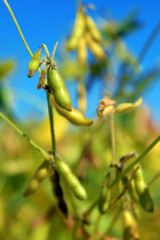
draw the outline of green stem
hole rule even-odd
[[[10,6],[7,1],[8,0],[3,0],[12,18],[16,26],[22,40],[28,52],[32,59],[33,54],[29,46],[26,41],[24,36],[16,19]],[[41,73],[40,67],[39,69],[38,67],[38,72]]]
[[[144,152],[136,159],[134,159],[136,160],[132,162],[124,171],[120,173],[118,177],[113,181],[110,187],[112,188],[115,184],[123,178],[128,172],[132,170],[135,165],[139,163],[148,152],[160,141],[160,135],[144,150]]]
[[[47,98],[48,110],[49,114],[50,128],[51,132],[52,144],[53,155],[55,155],[56,149],[55,137],[54,128],[54,124],[53,109],[50,95],[51,94],[47,93]],[[49,74],[49,70],[48,68],[47,77],[47,83],[48,81]]]
[[[157,180],[160,176],[160,172],[158,172],[149,182],[147,185],[149,186]]]
[[[113,112],[110,117],[110,127],[111,141],[112,155],[112,163],[113,165],[116,164],[115,151],[115,136],[114,125]]]
[[[56,42],[56,43],[53,50],[51,58],[51,63],[54,64],[55,64],[54,58],[56,49],[58,44],[58,42]]]
[[[25,46],[31,57],[33,56],[33,55],[24,37],[17,21],[13,13],[11,8],[8,3],[7,0],[3,0],[12,18],[16,26],[18,31]]]
[[[41,44],[41,47],[43,47],[45,51],[47,59],[48,61],[50,58],[49,52],[46,45],[45,44]]]
[[[23,137],[35,148],[42,154],[46,161],[47,160],[51,160],[52,158],[53,157],[49,154],[43,149],[38,145],[27,135],[21,130],[11,121],[3,114],[0,111],[0,117],[5,121],[17,132]]]

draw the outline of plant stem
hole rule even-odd
[[[56,42],[56,43],[53,50],[51,58],[51,63],[55,64],[54,58],[56,49],[58,44],[58,42]]]
[[[42,154],[46,161],[47,160],[52,160],[52,156],[49,154],[43,149],[38,145],[27,135],[21,130],[11,121],[2,113],[0,111],[0,117],[5,121],[17,132],[23,137],[35,148]]]
[[[147,185],[149,186],[160,177],[160,172],[158,172],[149,182]]]
[[[18,31],[25,46],[31,57],[33,56],[33,55],[24,37],[17,21],[14,15],[10,6],[7,1],[8,0],[3,0],[12,18],[16,26]]]
[[[132,162],[124,171],[120,173],[118,177],[114,180],[110,186],[111,188],[119,181],[131,170],[132,170],[135,165],[140,162],[147,153],[160,141],[160,134],[157,138],[152,141],[152,142],[144,151],[139,157],[135,159],[136,160]]]
[[[113,113],[111,113],[110,118],[110,127],[111,141],[112,155],[112,163],[113,165],[116,164],[115,153],[115,137],[114,124]]]
[[[50,127],[51,133],[52,145],[53,155],[55,155],[56,147],[55,140],[54,125],[53,109],[50,95],[51,94],[47,93],[47,99],[48,109],[49,115]],[[49,74],[49,70],[48,68],[47,75],[47,83],[48,81]]]
[[[46,45],[45,44],[41,44],[41,47],[43,47],[45,51],[47,59],[48,61],[50,58],[49,52]]]
[[[12,18],[16,26],[22,40],[28,52],[32,59],[33,54],[29,46],[26,41],[24,36],[16,19],[10,6],[7,1],[8,0],[3,0]],[[38,67],[38,72],[41,73],[40,67],[39,69]]]
[[[154,29],[153,30],[149,37],[145,43],[139,55],[138,60],[139,63],[142,62],[142,61],[144,58],[146,54],[151,46],[153,42],[157,36],[157,35],[160,31],[160,22],[158,22],[158,23]]]

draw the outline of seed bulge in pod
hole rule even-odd
[[[40,185],[40,182],[36,179],[35,178],[31,179],[31,180],[28,187],[27,188],[23,195],[25,197],[26,197],[32,194],[38,190]]]

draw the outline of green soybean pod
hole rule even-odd
[[[134,180],[133,178],[130,182],[129,186],[128,187],[129,194],[132,199],[136,202],[139,202],[140,201],[139,196],[137,193]],[[123,177],[122,181],[125,187],[126,184],[128,184],[128,177],[124,176],[126,177]]]
[[[40,62],[41,52],[41,48],[39,48],[34,54],[31,60],[28,65],[29,70],[28,77],[31,78],[35,73],[39,66]]]
[[[81,184],[77,177],[71,172],[71,170],[68,165],[57,156],[55,158],[55,164],[56,162],[55,168],[57,168],[58,173],[62,176],[65,181],[72,191],[77,198],[81,200],[86,200],[87,198],[87,194],[84,188]]]
[[[123,223],[124,227],[123,234],[123,240],[133,240],[138,238],[135,238],[135,235],[137,235],[136,230],[135,232],[136,228],[136,223],[131,213],[127,210],[126,209],[123,213]]]
[[[71,111],[67,111],[67,110],[59,106],[56,102],[53,95],[51,93],[51,99],[55,107],[59,114],[63,116],[69,120],[72,124],[82,126],[89,126],[93,124],[93,121],[92,120],[87,118],[79,111],[72,107]]]
[[[70,96],[67,90],[64,82],[62,77],[56,68],[52,68],[49,73],[49,76],[48,81],[49,85],[53,91],[53,92],[55,99],[55,100],[59,106],[69,111],[71,111],[71,107],[72,107]]]
[[[143,177],[143,173],[141,168],[139,168],[136,173],[135,176],[135,184],[136,190],[139,196],[140,200],[140,204],[143,209],[148,212],[153,212],[154,210],[154,204],[148,188],[147,184],[146,184],[144,179]]]
[[[23,195],[24,197],[25,195],[25,197],[30,195],[37,191],[39,188],[41,183],[48,175],[48,162],[44,161],[36,171],[29,183],[27,188]]]
[[[108,187],[109,186],[104,185],[106,186],[102,186],[101,188],[99,200],[98,205],[99,212],[102,214],[104,214],[107,210],[109,206],[110,190]]]

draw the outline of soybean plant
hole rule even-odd
[[[117,143],[115,135],[115,118],[128,113],[132,114],[142,103],[142,98],[140,97],[131,101],[122,101],[123,85],[128,81],[129,77],[125,75],[117,95],[112,98],[110,93],[104,94],[104,98],[100,102],[95,110],[97,114],[94,121],[84,115],[87,105],[87,89],[85,81],[86,76],[90,74],[98,76],[95,67],[99,66],[98,73],[102,78],[101,72],[109,68],[109,57],[106,53],[105,42],[101,33],[106,31],[109,41],[116,44],[116,50],[125,54],[118,54],[124,61],[128,61],[136,69],[137,63],[129,54],[120,40],[122,34],[130,29],[129,20],[121,29],[117,24],[111,23],[106,30],[100,31],[94,21],[87,12],[89,5],[79,4],[73,29],[69,38],[66,39],[65,50],[68,52],[76,51],[76,61],[79,68],[75,78],[77,82],[78,102],[78,109],[73,107],[71,98],[65,82],[65,78],[59,69],[55,55],[58,43],[55,44],[51,56],[46,45],[42,44],[37,46],[38,49],[33,55],[25,39],[13,13],[7,1],[3,0],[10,13],[25,46],[30,55],[31,59],[28,65],[28,77],[32,78],[38,70],[39,78],[37,82],[37,89],[46,92],[51,138],[51,149],[48,151],[41,147],[1,112],[0,117],[10,125],[17,132],[29,142],[33,147],[39,151],[43,158],[43,161],[33,175],[23,195],[24,197],[28,197],[38,191],[47,177],[51,185],[51,191],[56,201],[55,207],[62,220],[63,229],[70,228],[70,235],[73,240],[102,240],[109,239],[116,224],[116,221],[120,219],[122,223],[122,228],[121,235],[124,240],[130,240],[139,239],[137,213],[135,212],[141,208],[148,213],[154,212],[154,202],[151,195],[149,187],[144,178],[142,169],[140,162],[147,154],[160,140],[160,135],[139,155],[136,150],[131,151],[121,156],[117,157],[116,146]],[[57,144],[55,136],[53,108],[63,117],[77,128],[81,129],[77,139],[81,139],[81,151],[75,165],[72,170],[70,165],[66,160],[62,158],[57,150]],[[110,158],[105,156],[105,163],[100,174],[98,175],[98,167],[103,161],[102,157],[103,145],[100,149],[100,157],[96,162],[97,152],[97,145],[101,147],[101,143],[96,141],[101,134],[105,134],[103,140],[107,142],[110,154]],[[88,165],[96,169],[91,179],[85,173]],[[90,188],[94,187],[94,199],[91,198],[90,189],[85,188],[85,181],[89,183]],[[92,65],[90,64],[87,50],[90,49],[91,54],[95,61]],[[110,140],[106,139],[107,127],[109,130]],[[101,230],[101,220],[103,220],[103,230]],[[42,49],[45,53],[42,60]],[[110,225],[106,222],[111,218]],[[100,175],[100,182],[96,181]],[[94,186],[95,182],[100,185]],[[74,150],[74,143],[71,149]],[[123,29],[125,25],[127,29]]]

